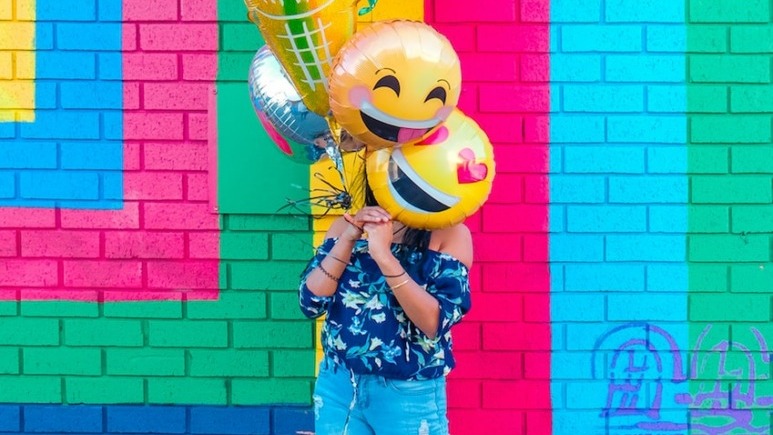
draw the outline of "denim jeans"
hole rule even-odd
[[[375,375],[355,375],[347,369],[326,358],[322,361],[314,390],[315,428],[317,435],[448,435],[448,428],[445,377],[440,377],[432,380],[410,381],[390,379]]]

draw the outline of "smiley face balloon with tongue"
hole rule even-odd
[[[344,44],[335,59],[329,79],[331,111],[341,127],[372,150],[386,148],[422,139],[437,129],[450,114],[458,103],[461,87],[461,71],[457,54],[447,39],[427,24],[413,21],[396,20],[375,23],[359,31]]]

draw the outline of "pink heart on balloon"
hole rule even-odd
[[[436,130],[429,136],[423,140],[417,143],[416,145],[433,145],[438,144],[444,142],[448,138],[449,134],[448,130],[445,126],[441,126]]]
[[[485,163],[475,163],[475,154],[473,150],[469,148],[464,148],[458,154],[462,161],[457,166],[457,176],[459,184],[466,184],[478,182],[484,180],[487,175],[488,169]]]

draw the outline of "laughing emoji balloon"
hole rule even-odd
[[[426,23],[412,21],[377,22],[358,32],[343,46],[336,57],[329,80],[331,109],[335,118],[342,127],[371,150],[380,149],[418,140],[427,136],[446,119],[458,103],[461,87],[461,71],[458,56],[448,40]]]
[[[367,158],[368,183],[377,202],[395,219],[410,227],[425,229],[438,229],[452,226],[462,221],[480,208],[489,196],[495,172],[493,148],[486,135],[473,120],[456,109],[441,126],[425,139],[408,143],[398,147],[380,149],[371,153]]]

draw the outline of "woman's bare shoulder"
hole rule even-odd
[[[453,226],[432,231],[431,248],[440,252],[448,254],[456,258],[468,267],[472,267],[473,257],[473,251],[472,236],[468,227],[464,223],[460,223]]]

